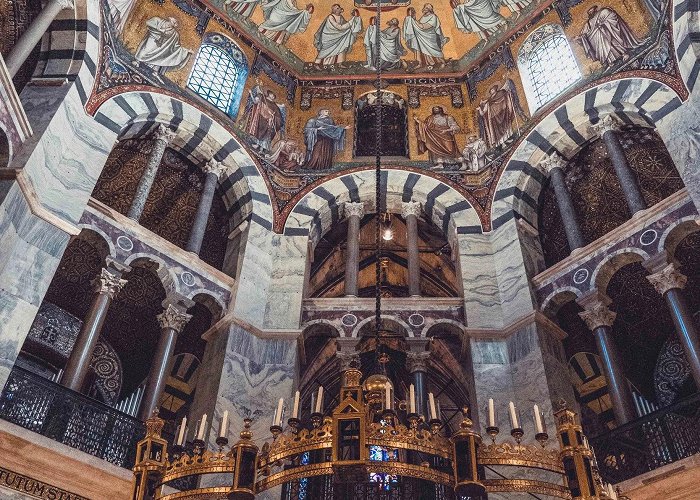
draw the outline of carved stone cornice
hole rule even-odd
[[[160,124],[156,130],[154,134],[154,139],[157,141],[162,141],[168,144],[174,139],[177,134],[175,131],[162,124]]]
[[[203,169],[206,174],[212,173],[216,175],[219,179],[228,171],[228,166],[223,163],[218,161],[213,158],[208,160]]]
[[[121,274],[115,274],[104,268],[102,268],[100,277],[98,278],[97,285],[97,292],[100,294],[105,294],[109,295],[110,299],[114,298],[116,294],[120,291],[127,282],[127,280],[121,278]]]
[[[602,137],[605,132],[612,131],[618,131],[621,126],[620,122],[611,115],[609,114],[602,117],[599,122],[593,125],[592,128],[598,135]]]
[[[356,216],[360,218],[364,217],[364,203],[360,202],[346,202],[344,205],[344,212],[346,217]]]
[[[427,364],[432,354],[428,351],[422,352],[406,352],[407,358],[406,357],[408,372],[412,373],[420,371],[427,372]]]
[[[565,170],[568,163],[565,159],[561,157],[558,153],[555,152],[541,160],[539,164],[543,171],[550,174],[553,169],[558,168]]]
[[[177,307],[172,304],[168,304],[165,310],[157,316],[158,321],[162,329],[170,329],[174,330],[178,333],[180,333],[192,316],[187,314]]]
[[[668,263],[661,271],[647,276],[647,280],[652,284],[658,293],[662,295],[672,289],[683,289],[687,282],[687,276],[681,273],[673,263]]]
[[[406,218],[411,215],[418,217],[420,217],[422,210],[420,202],[414,201],[410,201],[408,202],[403,202],[401,211],[402,217]]]

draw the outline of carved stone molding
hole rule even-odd
[[[673,263],[669,263],[659,272],[647,276],[647,280],[652,284],[658,293],[662,295],[672,289],[683,289],[687,282],[687,277],[679,271]]]
[[[559,168],[565,170],[568,163],[565,159],[561,157],[558,153],[555,152],[550,155],[544,158],[540,163],[541,168],[546,172],[549,173],[555,168]]]
[[[119,291],[120,291],[127,282],[127,280],[121,278],[120,275],[114,274],[107,269],[103,268],[97,282],[97,292],[100,294],[107,294],[112,300]]]
[[[420,202],[414,201],[407,202],[402,202],[402,210],[401,212],[403,217],[406,218],[410,215],[413,215],[417,217],[420,217],[422,210]]]
[[[407,367],[410,373],[416,372],[418,371],[427,372],[427,363],[430,358],[431,354],[428,350],[423,352],[407,352]]]
[[[223,163],[218,161],[213,158],[211,158],[205,165],[203,169],[206,174],[211,173],[215,174],[219,179],[228,171],[228,166]]]
[[[179,333],[180,333],[185,326],[192,317],[191,315],[185,313],[180,309],[172,304],[168,304],[165,310],[157,316],[158,321],[162,329],[172,329]]]
[[[602,117],[599,122],[593,125],[592,128],[598,135],[602,137],[605,132],[612,131],[617,131],[620,129],[621,125],[618,120],[613,117],[613,116],[609,114]]]
[[[344,205],[344,211],[346,217],[356,216],[360,218],[364,217],[364,204],[361,202],[346,202]]]

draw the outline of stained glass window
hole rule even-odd
[[[308,500],[308,488],[309,478],[305,477],[299,480],[298,500]],[[305,452],[301,454],[300,465],[310,465],[310,452]]]
[[[240,103],[243,89],[248,72],[247,60],[240,48],[232,41],[223,35],[216,33],[208,33],[204,36],[187,83],[187,87],[231,117],[236,117]]]
[[[561,27],[556,24],[545,24],[530,34],[521,47],[518,57],[518,65],[531,113],[558,96],[570,86],[581,78],[581,73],[570,45]]]
[[[398,478],[396,475],[384,473],[370,473],[370,482],[377,483],[380,489],[387,491],[391,490],[392,484],[398,483]],[[396,459],[396,451],[375,445],[369,447],[369,458],[373,461],[387,461]]]

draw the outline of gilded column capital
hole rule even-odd
[[[364,217],[364,203],[360,202],[345,202],[344,205],[344,212],[346,217],[356,216],[360,218]]]
[[[166,329],[166,328],[175,330],[178,333],[180,333],[192,316],[187,314],[177,307],[172,304],[168,304],[165,310],[157,316],[157,318],[161,328]]]
[[[407,352],[407,366],[409,373],[420,372],[418,371],[427,372],[427,364],[431,356],[431,352],[427,351],[421,352]]]
[[[588,304],[583,312],[579,313],[579,315],[584,321],[590,330],[592,331],[599,327],[604,326],[611,327],[615,321],[616,313],[610,310],[605,302],[601,301],[593,301]]]
[[[551,155],[547,156],[542,160],[540,161],[539,165],[546,173],[551,174],[552,169],[559,168],[565,170],[568,163],[565,159],[555,152],[554,151]]]
[[[618,131],[621,126],[620,122],[610,114],[601,117],[600,121],[592,126],[593,130],[601,137],[605,132],[612,131]]]
[[[120,291],[127,282],[127,280],[121,278],[120,274],[115,274],[104,268],[102,268],[100,277],[98,278],[97,287],[97,292],[100,294],[105,294],[109,295],[110,299],[114,298],[116,294]]]
[[[662,295],[672,289],[683,289],[687,282],[687,277],[679,271],[674,263],[670,263],[658,272],[647,276],[647,280],[652,284],[658,293]]]
[[[162,124],[160,124],[157,128],[154,134],[154,139],[157,141],[162,141],[168,144],[174,139],[176,135],[177,135],[175,131]]]
[[[228,171],[228,166],[223,163],[218,161],[213,158],[208,160],[203,169],[205,173],[212,173],[216,175],[219,179]]]
[[[422,209],[420,202],[414,201],[410,201],[408,202],[403,202],[401,210],[402,217],[406,218],[411,215],[418,217],[420,217]]]

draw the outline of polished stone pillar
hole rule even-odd
[[[663,297],[670,311],[678,338],[685,352],[696,387],[700,388],[700,338],[683,291],[687,281],[687,277],[679,272],[675,264],[653,258],[643,264],[652,274],[646,277]]]
[[[156,350],[150,369],[138,415],[139,419],[146,420],[157,407],[164,390],[171,368],[176,341],[179,334],[191,318],[191,315],[185,313],[185,306],[168,303],[165,310],[157,318],[161,327],[161,331]]]
[[[402,215],[406,222],[407,232],[407,254],[408,280],[409,296],[420,296],[420,263],[418,243],[418,218],[421,213],[421,204],[418,202],[411,201],[402,203]]]
[[[348,202],[344,204],[345,215],[348,219],[347,246],[346,255],[345,282],[345,296],[358,296],[359,256],[359,245],[360,223],[364,213],[364,204],[361,202]]]
[[[585,310],[579,314],[594,335],[599,355],[602,361],[617,425],[620,426],[636,418],[632,394],[627,380],[624,374],[620,356],[612,338],[612,327],[616,314],[607,307],[611,301],[609,297],[594,291],[576,300]]]
[[[97,283],[97,291],[66,364],[65,370],[61,379],[61,384],[74,391],[81,391],[85,378],[88,373],[94,349],[98,341],[110,304],[117,293],[122,289],[126,282],[121,276],[128,268],[112,262],[108,268],[103,268]]]
[[[11,77],[14,77],[36,46],[41,40],[53,21],[62,10],[67,9],[73,9],[74,5],[72,0],[48,0],[45,6],[11,49],[5,60],[8,71]]]
[[[205,180],[204,185],[192,228],[191,228],[188,241],[186,245],[186,250],[194,253],[199,254],[204,237],[207,224],[211,210],[217,185],[219,180],[227,170],[227,166],[211,158],[204,167],[205,175]]]
[[[541,162],[542,167],[549,173],[552,184],[555,194],[558,208],[564,227],[570,251],[583,247],[585,242],[581,232],[571,196],[566,185],[564,172],[567,162],[556,153],[554,153]]]
[[[618,136],[620,124],[612,115],[605,115],[598,123],[593,126],[594,129],[601,137],[606,146],[607,151],[623,191],[628,206],[632,215],[641,210],[647,207],[641,192],[636,175],[631,169]]]
[[[427,408],[428,402],[427,371],[427,366],[431,353],[427,351],[414,350],[407,352],[407,368],[412,377],[415,390],[416,404],[416,410],[419,415],[424,416],[427,422],[428,416]]]
[[[146,167],[138,184],[134,198],[126,216],[132,219],[138,221],[142,214],[149,194],[156,176],[158,168],[161,162],[167,146],[175,136],[176,132],[161,124],[155,132],[153,149],[148,159]]]

